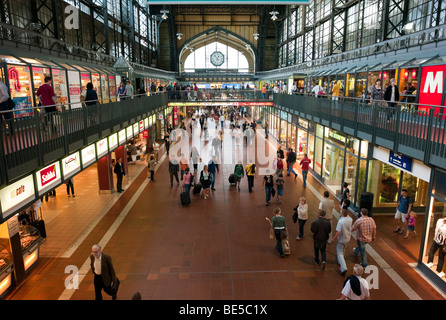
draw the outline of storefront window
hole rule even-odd
[[[109,87],[107,84],[107,75],[103,74],[101,74],[101,86],[100,84],[101,89],[102,99],[103,99],[107,100],[102,102],[104,103],[108,103],[109,101],[108,102],[109,95],[108,91]]]
[[[116,88],[116,84],[114,76],[108,76],[109,92],[109,94],[111,98],[116,98],[116,93],[117,89]],[[148,90],[147,92],[149,92]]]
[[[296,149],[296,153],[298,157],[299,158],[303,158],[304,153],[309,153],[307,146],[307,138],[308,134],[306,131],[299,129],[297,131],[298,137]],[[314,145],[314,136],[311,137],[313,137],[312,142]],[[309,158],[311,159],[310,155],[308,154]]]
[[[381,71],[370,71],[368,74],[368,86],[367,91],[368,89],[368,94],[372,93],[371,92],[371,88],[375,85],[375,82],[379,79],[381,79]]]
[[[365,91],[367,83],[367,72],[359,72],[357,75],[356,93],[356,97],[360,97],[364,94],[365,96],[366,92]]]
[[[82,91],[86,89],[86,85],[90,82],[91,82],[90,74],[88,73],[81,73],[81,85]]]
[[[444,275],[446,268],[445,264],[441,265],[438,260],[439,253],[442,249],[442,246],[438,246],[438,241],[442,240],[443,236],[441,234],[443,230],[444,233],[444,223],[446,223],[446,201],[438,199],[435,197],[431,197],[431,201],[427,225],[425,241],[423,252],[422,262],[426,264],[430,267],[432,271],[436,272],[439,276],[443,276],[443,280],[445,280]],[[429,260],[429,254],[432,257]],[[431,265],[428,263],[432,263]]]
[[[63,104],[68,103],[68,93],[66,76],[66,72],[65,70],[57,69],[52,69],[53,85],[57,100],[58,105],[59,104]]]
[[[280,134],[279,141],[282,143],[286,143],[287,133],[287,122],[283,120],[281,120]]]
[[[16,105],[14,109],[14,117],[17,118],[21,117],[32,116],[33,112],[31,108],[33,107],[33,101],[32,97],[30,68],[26,66],[16,65],[8,65],[8,76],[11,96]]]
[[[355,198],[355,194],[354,192],[356,188],[357,166],[358,162],[358,158],[350,153],[348,151],[346,154],[345,169],[345,173],[344,182],[348,183],[351,195],[351,200],[350,198],[351,203],[354,203]]]
[[[291,148],[295,149],[296,147],[296,126],[289,123],[288,122],[288,126],[287,133],[288,131],[287,140],[287,148]]]
[[[355,74],[347,74],[347,88],[346,93],[345,95],[350,97],[354,97],[355,95]]]
[[[344,165],[344,150],[333,145],[329,143],[325,143],[324,164],[324,171],[323,175],[325,184],[331,191],[337,195],[341,194],[341,188],[342,176]]]
[[[398,70],[392,69],[388,70],[383,71],[383,86],[382,84],[383,89],[390,85],[390,79],[396,79],[397,71]]]
[[[97,73],[92,73],[91,76],[91,81],[93,85],[93,89],[96,91],[99,98],[99,99],[103,99],[104,97],[100,95],[102,94],[101,83],[100,75]]]
[[[379,193],[379,203],[396,203],[397,199],[398,190],[400,181],[400,170],[390,165],[385,164],[380,162],[381,169],[379,172],[381,177],[379,182],[381,187],[378,189]],[[373,170],[371,173],[373,174]]]
[[[358,184],[356,196],[353,194],[353,190],[351,188],[352,197],[351,202],[355,204],[354,200],[358,201],[360,197],[361,194],[366,191],[365,187],[367,163],[367,161],[361,159],[360,161],[358,177],[357,186]]]
[[[323,158],[322,160],[323,151],[322,153],[323,140],[319,138],[316,138],[315,148],[314,153],[314,165],[313,170],[318,174],[321,176],[322,176],[322,164]]]
[[[417,81],[419,68],[408,68],[406,69],[401,69],[399,76],[399,84],[400,100],[401,102],[414,103],[416,99],[415,91],[416,91],[418,86]]]
[[[302,143],[302,150],[306,150],[308,158],[311,159],[310,168],[312,168],[314,171],[314,165],[315,161],[314,154],[315,138],[314,135],[310,134],[308,134],[308,145],[306,149],[303,145]],[[305,151],[304,152],[300,152],[299,157],[302,158],[304,157]]]

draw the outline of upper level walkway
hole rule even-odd
[[[96,104],[81,108],[71,108],[71,105],[64,105],[59,112],[46,114],[35,113],[34,117],[3,120],[0,159],[0,185],[7,185],[26,175],[34,172],[83,148],[120,131],[126,134],[120,144],[128,140],[139,133],[141,122],[144,129],[148,125],[145,120],[166,108],[169,102],[187,102],[200,104],[249,103],[256,105],[269,105],[273,102],[274,107],[283,110],[358,138],[367,140],[375,144],[420,160],[426,164],[446,168],[446,149],[445,140],[446,117],[444,107],[399,103],[394,109],[383,102],[367,103],[359,99],[343,98],[338,101],[310,96],[267,93],[263,94],[258,90],[221,90],[173,91],[147,96],[142,96],[127,100]]]

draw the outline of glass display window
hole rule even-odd
[[[105,74],[101,74],[100,83],[102,98],[102,99],[107,100],[102,103],[108,103],[109,94],[108,89],[109,91],[109,87],[107,83],[107,75]]]
[[[314,153],[314,163],[313,170],[320,176],[322,176],[322,164],[324,160],[323,157],[324,153],[325,154],[322,149],[323,147],[323,139],[319,138],[316,138],[315,142]]]
[[[32,109],[33,105],[32,90],[31,80],[31,76],[30,67],[23,65],[7,65],[8,73],[8,77],[11,96],[14,102],[15,102],[14,115],[15,118],[25,117],[34,115]]]
[[[398,72],[398,70],[394,69],[390,69],[388,70],[384,70],[382,74],[382,83],[383,89],[388,88],[386,87],[390,85],[390,80],[393,79],[397,80]]]
[[[375,86],[375,84],[378,79],[382,81],[381,76],[382,78],[382,75],[381,71],[370,71],[368,74],[368,89],[367,87],[368,94],[370,94],[373,86]]]
[[[308,158],[312,160],[310,164],[310,169],[311,167],[314,171],[315,155],[314,151],[315,147],[315,139],[314,135],[310,134],[308,134],[308,135],[307,154]],[[305,153],[305,152],[300,154],[302,159]]]
[[[31,69],[32,71],[34,91],[34,96],[36,100],[37,101],[38,101],[36,93],[40,86],[41,86],[46,83],[45,82],[44,80],[46,76],[51,76],[49,68],[40,67],[34,66],[33,65]],[[54,89],[54,82],[52,85]]]
[[[82,72],[81,73],[81,85],[82,91],[86,89],[86,85],[91,82],[92,82],[91,80],[90,73]]]
[[[65,70],[59,69],[52,69],[53,86],[56,96],[58,105],[59,104],[64,104],[68,103],[68,94],[67,79],[67,75]]]
[[[280,143],[286,143],[287,135],[287,122],[285,120],[281,120],[280,130],[280,134],[279,139]]]
[[[303,158],[303,157],[306,152],[311,160],[311,158],[309,154],[307,136],[308,138],[308,134],[306,131],[299,129],[297,129],[297,139],[296,152],[297,156],[299,159]],[[313,145],[314,143],[314,137],[313,139]]]
[[[110,99],[111,97],[113,102],[114,101],[113,98],[116,98],[116,95],[117,91],[115,77],[111,75],[108,75],[108,79],[109,93]]]
[[[354,203],[355,199],[356,180],[357,174],[358,157],[346,151],[345,156],[345,169],[344,182],[348,182],[348,187],[350,190],[351,197],[350,199],[351,203]],[[365,175],[364,178],[365,180]]]
[[[355,97],[356,96],[355,87],[355,80],[356,78],[354,73],[350,74],[347,74],[346,79],[347,86],[346,87],[345,96],[351,97]]]
[[[101,79],[99,73],[91,73],[91,81],[93,85],[93,90],[95,90],[97,92],[99,99],[103,99],[103,97],[101,95],[102,91],[101,86]]]
[[[325,143],[323,164],[323,173],[324,183],[331,191],[337,195],[340,195],[342,191],[341,188],[343,169],[344,171],[344,150],[330,143]]]
[[[425,264],[442,279],[446,282],[445,272],[446,274],[446,267],[444,263],[444,259],[440,259],[440,256],[444,257],[445,253],[441,251],[445,242],[446,234],[446,200],[433,195],[431,198],[427,221],[427,225],[422,257],[422,262]]]
[[[400,70],[398,87],[400,92],[400,102],[413,103],[416,101],[416,92],[418,85],[417,81],[418,77],[419,67],[415,67],[413,68],[404,68]]]

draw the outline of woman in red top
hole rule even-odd
[[[304,154],[304,158],[300,161],[301,169],[302,169],[303,183],[304,187],[306,187],[307,173],[308,175],[309,166],[311,162],[311,161],[307,156],[307,154]]]

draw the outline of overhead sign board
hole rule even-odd
[[[59,162],[56,162],[44,168],[36,173],[37,188],[40,196],[47,192],[53,187],[61,183],[61,174]]]
[[[33,175],[30,175],[0,190],[0,202],[2,214],[3,219],[7,219],[11,215],[15,214],[17,210],[31,201],[35,200],[35,192]]]

